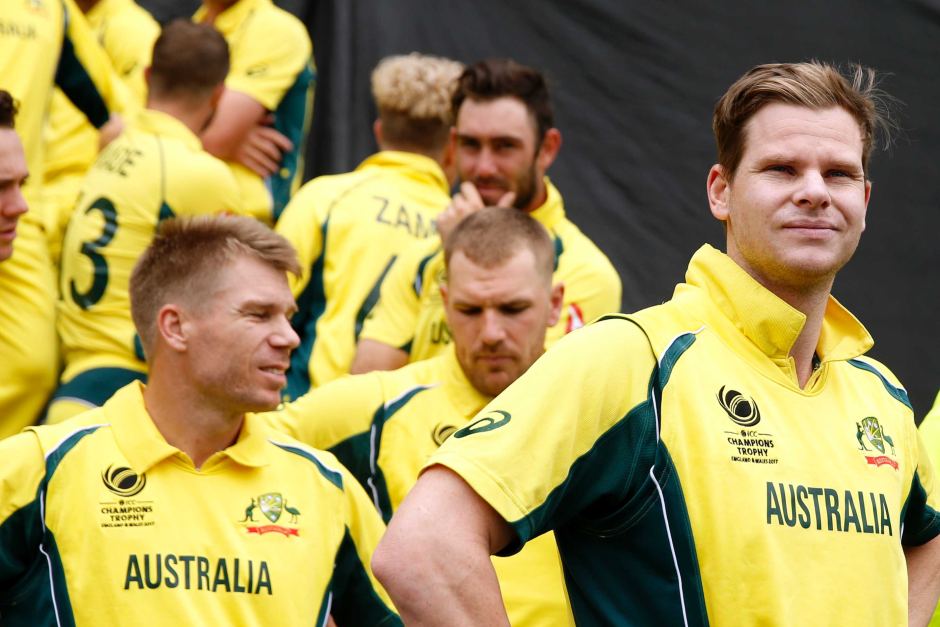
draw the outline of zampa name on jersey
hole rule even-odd
[[[266,561],[222,558],[212,559],[203,556],[166,554],[129,554],[124,585],[125,590],[138,589],[181,588],[187,590],[203,590],[213,592],[237,592],[249,594],[273,594],[270,571]]]
[[[789,484],[767,482],[766,501],[766,524],[810,529],[871,534],[893,535],[892,520],[885,494]]]

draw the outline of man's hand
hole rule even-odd
[[[443,242],[447,237],[460,222],[469,215],[487,206],[481,195],[472,182],[466,181],[461,184],[459,191],[454,195],[451,203],[444,212],[438,215],[436,219],[437,229]],[[497,206],[504,207],[511,207],[515,199],[515,193],[509,190],[497,201]]]
[[[233,160],[251,170],[262,177],[270,176],[279,170],[283,153],[292,150],[293,144],[288,138],[273,128],[259,124],[249,129],[242,141],[235,151]]]

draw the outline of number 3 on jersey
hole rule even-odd
[[[81,309],[87,310],[101,299],[107,287],[109,276],[109,271],[106,259],[99,251],[110,243],[114,237],[118,227],[116,210],[112,202],[106,198],[102,197],[95,200],[85,211],[86,215],[96,210],[100,212],[104,219],[104,228],[102,233],[96,240],[81,243],[80,252],[91,260],[93,267],[93,282],[87,291],[83,293],[77,289],[74,279],[70,280],[70,291],[72,299]]]

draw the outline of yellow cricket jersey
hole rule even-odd
[[[490,399],[477,392],[466,378],[451,348],[439,356],[389,372],[373,372],[341,379],[316,389],[279,411],[267,414],[276,429],[290,434],[306,444],[332,452],[352,473],[366,489],[387,521],[414,484],[421,468],[444,440],[467,423]],[[512,557],[493,559],[510,622],[515,626],[573,625],[568,606],[557,548],[551,534],[545,534]]]
[[[317,386],[348,373],[355,351],[356,343],[363,321],[378,299],[379,285],[397,255],[417,240],[438,240],[435,219],[450,201],[447,181],[439,165],[428,157],[408,152],[382,151],[368,158],[351,173],[320,177],[306,184],[292,200],[275,229],[293,243],[299,255],[304,274],[291,284],[299,309],[292,322],[301,338],[301,345],[293,352],[285,395],[289,398],[298,398],[312,386]]]
[[[920,426],[919,431],[928,455],[935,466],[940,464],[940,392],[938,394],[933,407],[924,418]],[[940,607],[937,608],[929,624],[930,627],[940,627]]]
[[[21,104],[15,127],[23,143],[32,183],[23,190],[31,211],[20,219],[13,256],[0,264],[0,358],[0,437],[9,435],[36,421],[55,384],[58,368],[57,344],[54,321],[56,285],[44,231],[45,223],[39,195],[42,179],[42,125],[54,84],[58,84],[96,126],[104,124],[109,116],[109,107],[118,107],[118,95],[113,91],[106,56],[95,41],[86,22],[71,0],[0,0],[0,76],[4,76],[2,86]]]
[[[186,454],[167,443],[146,412],[139,382],[124,388],[103,406],[59,425],[34,428],[0,442],[0,588],[0,611],[5,625],[324,625],[329,614],[344,625],[401,624],[385,594],[371,574],[369,560],[384,527],[362,489],[332,455],[312,449],[248,417],[235,444],[213,455],[197,470]]]
[[[76,201],[83,177],[98,155],[98,134],[82,113],[72,104],[60,89],[56,89],[53,95],[46,131],[45,172],[42,194],[47,214],[47,233],[54,262],[57,263],[62,236]],[[123,85],[129,92],[129,106],[139,109],[144,106],[146,95],[144,69],[150,65],[153,44],[160,32],[160,27],[150,14],[131,0],[101,0],[84,15]]]
[[[68,385],[80,375],[94,368],[119,368],[143,373],[146,369],[130,314],[129,280],[134,264],[152,240],[159,221],[168,217],[241,211],[234,178],[225,164],[202,150],[200,139],[176,118],[155,110],[143,110],[129,120],[125,131],[102,152],[85,181],[78,206],[68,226],[63,247],[57,326],[62,343],[66,365],[56,399],[77,398],[97,407],[128,380],[118,377],[109,384],[98,379],[85,385]]]
[[[884,366],[862,355],[874,343],[859,322],[831,298],[817,349],[818,366],[804,389],[799,388],[790,352],[806,317],[763,288],[728,257],[707,246],[694,255],[685,280],[668,303],[628,316],[610,316],[564,339],[481,412],[476,421],[456,432],[429,461],[455,470],[514,527],[522,544],[548,529],[555,531],[574,615],[578,624],[749,625],[899,625],[907,623],[907,574],[903,546],[921,544],[940,532],[933,472],[918,439],[907,394]]]
[[[276,6],[269,0],[239,0],[216,17],[214,25],[224,36],[230,46],[231,66],[226,82],[226,88],[249,95],[274,115],[273,127],[291,140],[294,147],[292,151],[283,155],[279,172],[265,180],[239,164],[229,163],[240,186],[244,205],[248,213],[270,225],[276,222],[291,196],[298,189],[303,172],[303,157],[313,104],[313,93],[316,77],[312,54],[312,45],[305,25],[292,15]],[[193,17],[195,22],[205,21],[206,8],[201,7]]]
[[[437,355],[452,340],[439,290],[444,274],[444,254],[438,242],[417,245],[402,255],[383,282],[378,303],[364,324],[361,337],[403,349],[409,353],[411,362]],[[530,215],[545,226],[554,240],[557,259],[553,281],[564,283],[565,292],[561,316],[557,324],[548,329],[545,345],[550,346],[567,333],[604,314],[620,310],[621,283],[618,273],[604,254],[566,217],[561,194],[546,178],[547,200]]]

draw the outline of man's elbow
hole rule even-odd
[[[421,552],[408,537],[403,537],[392,529],[384,535],[373,554],[371,564],[373,573],[383,586],[396,601],[401,598],[409,596],[411,585],[417,583],[422,574],[426,574],[427,570],[419,564]]]

